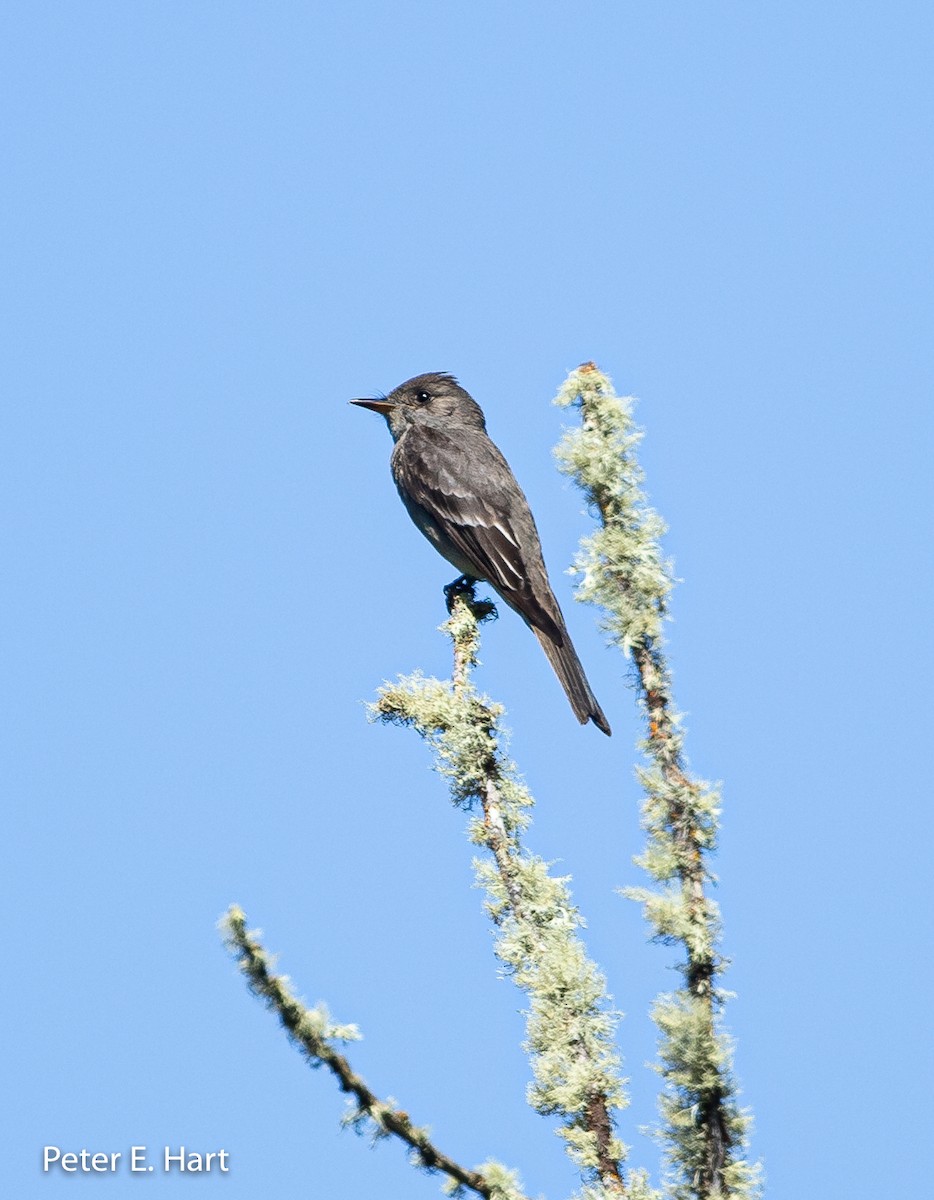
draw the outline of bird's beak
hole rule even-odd
[[[385,416],[395,407],[394,403],[388,400],[382,399],[369,399],[365,398],[351,400],[350,403],[363,407]]]

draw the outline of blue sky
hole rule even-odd
[[[576,1178],[547,1124],[524,1107],[521,996],[497,975],[463,827],[414,734],[367,725],[362,703],[397,672],[447,672],[441,591],[452,572],[410,525],[388,477],[389,436],[380,420],[345,403],[425,370],[453,370],[476,397],[533,505],[551,574],[614,739],[577,727],[534,639],[509,611],[486,635],[479,684],[507,704],[514,752],[539,803],[529,845],[572,875],[593,951],[626,1018],[620,1034],[634,1099],[622,1122],[636,1164],[658,1162],[640,1127],[654,1119],[652,996],[675,983],[668,951],[647,945],[639,911],[613,889],[639,880],[634,693],[563,572],[589,519],[549,458],[564,417],[548,403],[569,370],[592,358],[639,401],[648,492],[665,519],[679,578],[669,645],[694,769],[724,783],[720,873],[737,1064],[773,1197],[919,1195],[927,1182],[930,994],[931,356],[931,7],[924,5],[607,3],[190,3],[8,4],[0,23],[0,101],[4,109],[2,494],[6,970],[2,1028],[13,1104],[2,1133],[10,1195],[178,1193],[415,1197],[439,1195],[437,1181],[413,1175],[397,1145],[368,1146],[337,1126],[343,1103],[329,1077],[308,1070],[236,975],[213,926],[230,902],[241,903],[303,995],[364,1030],[353,1063],[466,1164],[495,1156],[520,1169],[530,1194],[569,1195]],[[112,1152],[138,1143],[229,1150],[227,1177],[41,1176],[44,1143]]]

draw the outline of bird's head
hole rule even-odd
[[[447,430],[466,429],[485,429],[485,421],[481,408],[451,374],[443,373],[427,373],[412,378],[397,387],[387,396],[374,399],[358,399],[350,402],[384,415],[394,439],[398,440],[407,429],[414,425],[433,426]]]

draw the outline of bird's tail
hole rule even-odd
[[[607,736],[611,736],[611,729],[604,714],[593,693],[566,629],[562,627],[556,634],[533,626],[532,627],[556,674],[563,687],[577,719],[584,725],[589,719]]]

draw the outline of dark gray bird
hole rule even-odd
[[[395,443],[391,459],[392,475],[404,503],[415,524],[468,581],[486,580],[535,633],[555,671],[581,724],[590,720],[608,736],[611,729],[591,689],[567,631],[563,615],[549,583],[536,526],[525,497],[503,455],[487,435],[484,416],[478,404],[450,373],[427,373],[406,381],[384,398],[351,401],[385,417]]]

